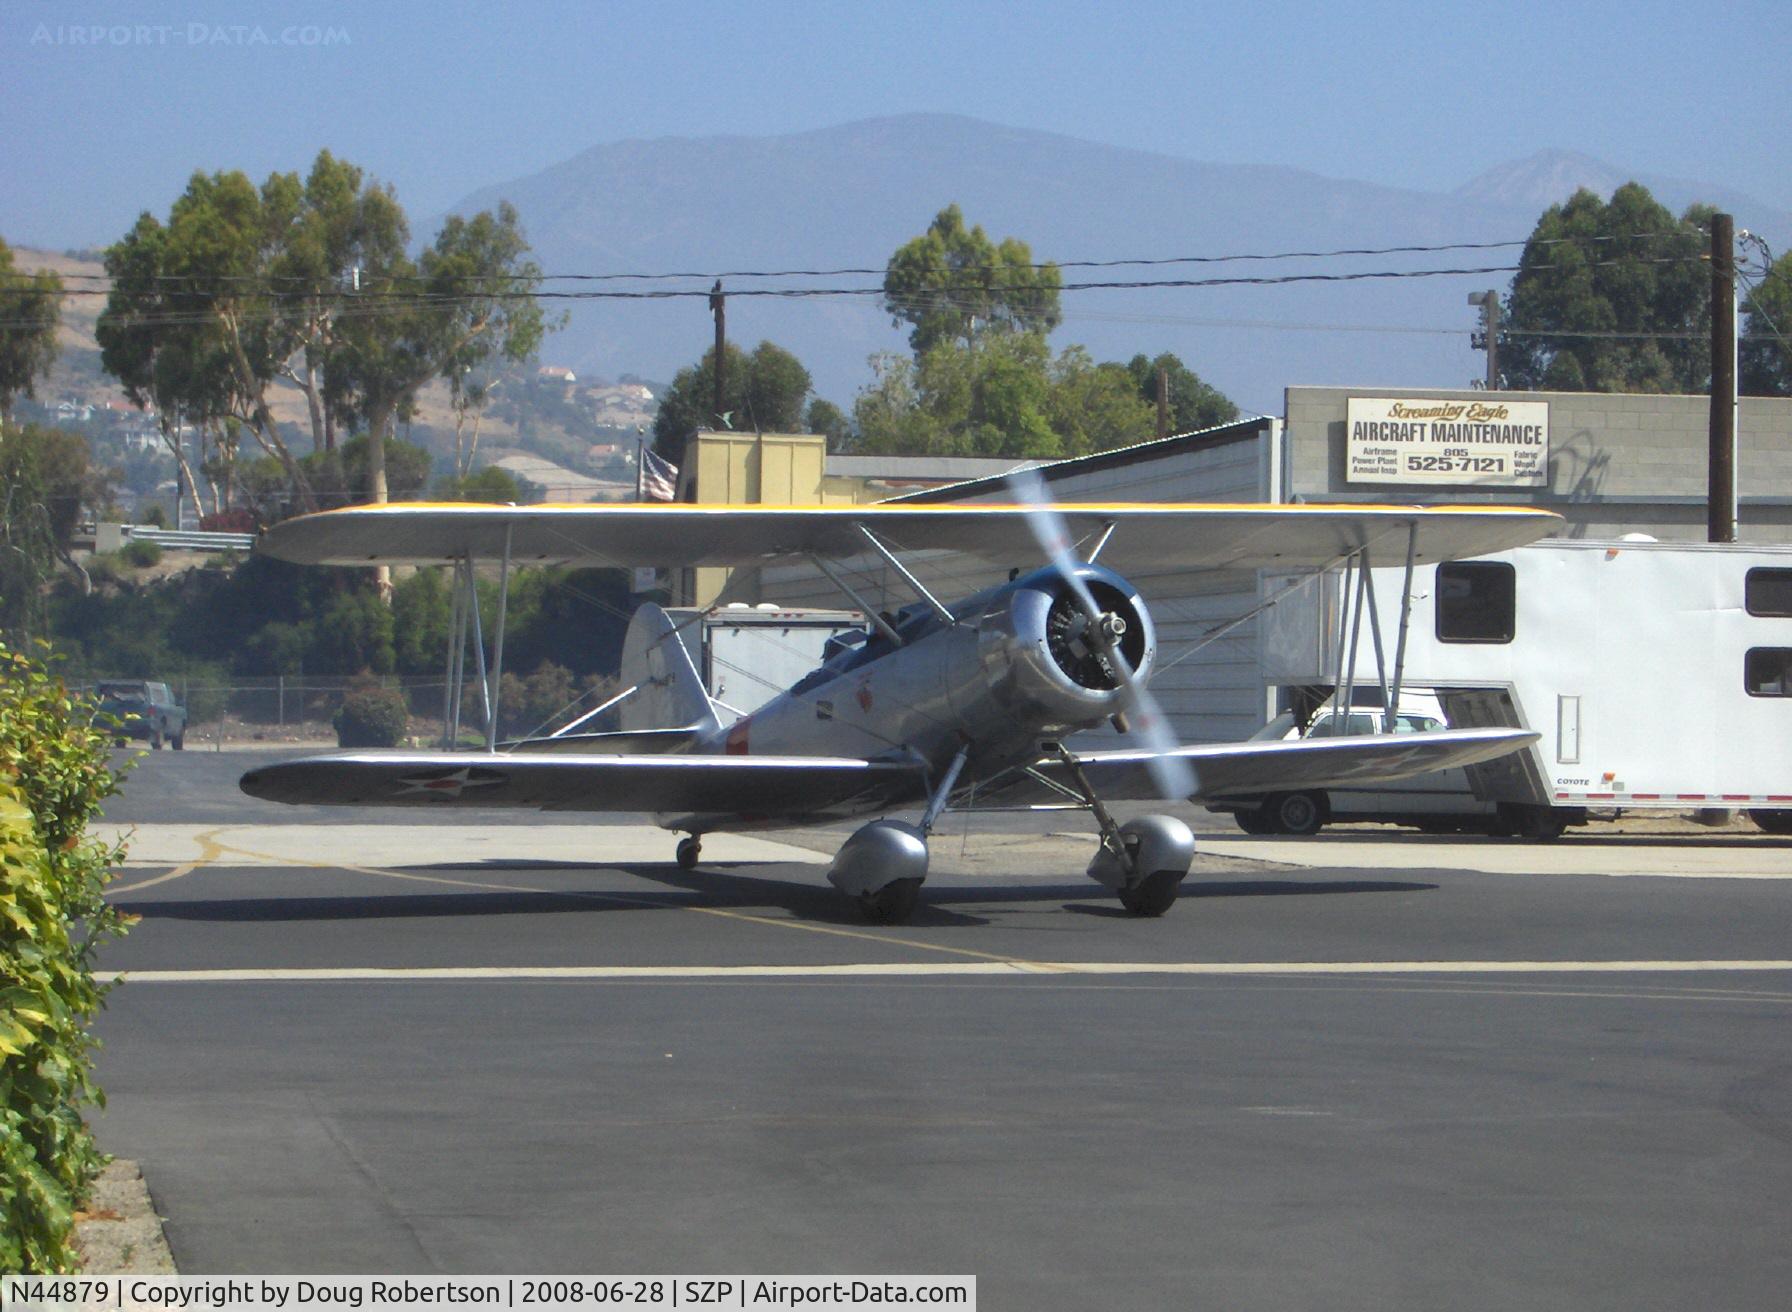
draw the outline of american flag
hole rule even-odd
[[[641,454],[641,492],[644,500],[669,501],[676,500],[677,467],[659,456],[649,448],[643,446]]]

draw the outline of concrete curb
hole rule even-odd
[[[163,1231],[163,1219],[157,1214],[145,1182],[136,1162],[114,1159],[96,1179],[86,1209],[77,1213],[75,1243],[80,1253],[85,1274],[179,1274]]]

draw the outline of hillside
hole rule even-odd
[[[535,453],[544,469],[554,460],[568,470],[549,485],[553,491],[575,496],[592,481],[586,476],[608,469],[615,476],[614,460],[593,462],[588,452],[594,445],[619,442],[616,425],[631,433],[636,422],[651,422],[651,410],[620,410],[596,398],[582,412],[546,397],[525,418],[503,394],[526,392],[536,366],[530,364],[512,371],[480,425],[479,450],[494,459],[505,451]],[[25,271],[50,270],[64,280],[65,295],[58,333],[59,355],[49,375],[37,387],[39,402],[51,408],[64,401],[80,407],[123,409],[130,405],[120,385],[103,372],[95,330],[110,285],[98,260],[75,254],[16,248],[13,257]],[[437,453],[438,463],[453,450],[454,416],[447,384],[435,382],[422,389],[407,435]],[[281,381],[271,391],[271,409],[287,440],[301,453],[311,450],[309,418],[303,392]],[[171,461],[162,476],[172,478]]]

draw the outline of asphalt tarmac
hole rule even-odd
[[[267,756],[187,752],[145,756],[108,819],[138,826],[140,858],[115,882],[114,900],[143,919],[100,963],[129,974],[100,1023],[103,1145],[141,1163],[183,1272],[975,1273],[984,1308],[1780,1308],[1792,1283],[1792,881],[1792,843],[1717,835],[1690,858],[1579,835],[1487,862],[1488,839],[1424,848],[1370,831],[1307,840],[1299,854],[1253,844],[1198,812],[1205,851],[1169,916],[1138,921],[1080,873],[1093,845],[1073,816],[947,820],[915,922],[873,929],[824,881],[835,832],[706,845],[706,866],[687,876],[671,863],[671,840],[632,823],[459,810],[438,815],[278,808],[234,793],[235,776]]]

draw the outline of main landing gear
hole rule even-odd
[[[676,860],[680,869],[687,872],[693,870],[700,860],[701,845],[700,836],[692,835],[681,840],[676,847]]]
[[[1086,871],[1089,877],[1116,891],[1123,907],[1134,915],[1152,918],[1163,916],[1177,900],[1181,883],[1192,864],[1195,848],[1192,833],[1183,821],[1168,815],[1143,815],[1118,825],[1088,782],[1075,756],[1060,744],[1058,754],[1101,831],[1101,844]]]
[[[960,749],[939,780],[918,825],[887,819],[872,821],[855,832],[838,851],[828,871],[828,879],[845,894],[856,899],[863,915],[872,924],[891,925],[906,923],[916,909],[929,864],[928,837],[946,805],[969,755],[969,746]]]

